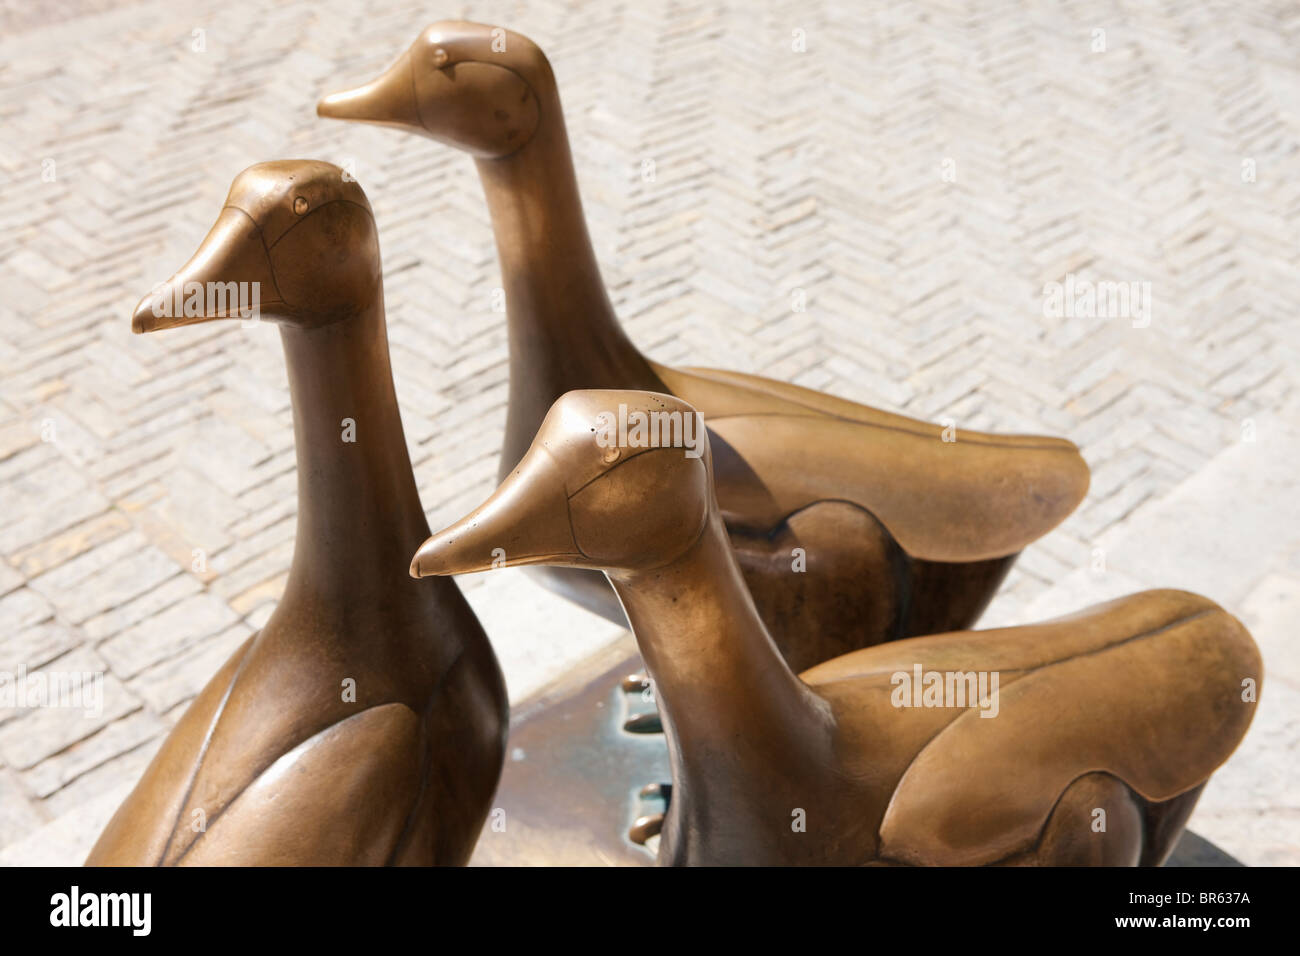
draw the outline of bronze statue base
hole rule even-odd
[[[641,695],[623,692],[621,678],[644,669],[634,641],[630,634],[513,710],[508,752],[493,808],[469,865],[653,865],[654,852],[629,840],[627,833],[638,816],[662,811],[662,802],[638,797],[643,785],[671,780],[664,735],[627,733],[622,726],[631,715],[655,710],[653,703],[642,703]]]

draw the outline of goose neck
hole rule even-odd
[[[298,478],[298,522],[294,554],[284,603],[307,596],[316,601],[390,600],[394,593],[420,583],[407,580],[410,556],[429,532],[416,488],[394,391],[381,298],[361,315],[313,329],[284,325],[281,329],[293,409]]]
[[[700,538],[686,553],[668,565],[651,571],[610,573],[610,579],[622,601],[654,686],[669,746],[675,786],[669,821],[679,841],[691,833],[708,833],[712,827],[737,828],[750,812],[769,820],[784,813],[832,762],[833,721],[827,704],[789,670],[765,628],[742,577],[723,524],[714,508]]]
[[[551,403],[562,393],[579,388],[638,388],[665,392],[665,386],[622,329],[606,291],[587,228],[566,133],[557,97],[548,117],[530,142],[509,157],[476,160],[488,203],[501,269],[507,316],[510,366],[509,410],[500,474],[507,474],[521,458]]]

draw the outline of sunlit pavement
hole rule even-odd
[[[1300,863],[1300,664],[1292,631],[1300,613],[1300,530],[1295,501],[1300,190],[1296,173],[1299,22],[1286,4],[1153,3],[1126,8],[1123,20],[1073,21],[1067,11],[1003,3],[957,20],[948,4],[906,3],[864,15],[856,4],[687,5],[650,1],[607,9],[596,3],[471,4],[454,12],[527,32],[549,52],[559,78],[594,243],[631,337],[658,360],[751,370],[957,427],[1062,434],[1078,442],[1094,471],[1090,497],[1064,526],[1024,554],[985,623],[1021,623],[1139,587],[1179,586],[1207,593],[1244,619],[1263,647],[1267,672],[1259,713],[1244,746],[1208,787],[1191,827],[1246,863]],[[435,528],[460,516],[492,490],[505,403],[505,327],[492,299],[501,282],[473,164],[426,140],[316,119],[317,95],[375,74],[438,11],[400,2],[198,3],[0,5],[0,551],[0,672],[44,667],[104,673],[103,711],[0,711],[0,862],[76,862],[196,691],[273,608],[291,555],[295,507],[292,424],[277,335],[219,323],[141,338],[128,332],[133,303],[190,256],[236,172],[261,159],[316,156],[355,169],[380,222],[395,378],[422,498]],[[463,582],[500,650],[514,700],[523,699],[620,633],[509,572]],[[1055,316],[1045,305],[1044,285],[1071,276],[1086,282],[1151,283],[1146,315]]]

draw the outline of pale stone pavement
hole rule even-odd
[[[1143,586],[1182,586],[1208,593],[1244,619],[1263,646],[1268,674],[1252,734],[1208,790],[1191,826],[1246,863],[1300,863],[1300,664],[1291,630],[1300,610],[1296,333],[1300,10],[1288,3],[892,3],[870,12],[842,3],[489,3],[458,5],[232,2],[0,4],[0,671],[42,668],[105,672],[104,711],[0,710],[0,861],[75,863],[192,696],[275,604],[291,552],[295,495],[291,418],[279,344],[273,330],[218,323],[141,338],[128,333],[131,306],[194,251],[236,172],[258,160],[302,156],[352,165],[380,222],[395,378],[420,489],[435,528],[461,515],[491,490],[505,406],[505,328],[491,301],[500,281],[481,193],[470,161],[423,139],[316,119],[317,95],[374,75],[431,19],[459,16],[510,26],[533,37],[552,55],[598,254],[631,337],[656,359],[754,371],[958,427],[1062,434],[1078,442],[1094,471],[1089,499],[1063,527],[1025,553],[985,623],[1017,623]],[[515,701],[619,633],[508,572],[462,581],[501,652]],[[1077,279],[1151,283],[1150,322],[1125,316],[1044,317],[1044,283]]]

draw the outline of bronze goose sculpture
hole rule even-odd
[[[743,573],[782,653],[796,670],[878,641],[969,626],[982,612],[1020,550],[1056,526],[1078,505],[1088,487],[1088,470],[1072,443],[1057,439],[960,431],[956,441],[944,441],[942,428],[799,387],[736,372],[669,368],[642,357],[621,328],[601,279],[584,218],[556,83],[546,57],[534,43],[517,33],[472,23],[442,22],[427,28],[387,72],[367,86],[326,97],[317,105],[320,116],[379,123],[430,137],[474,155],[489,205],[506,292],[510,361],[509,407],[499,475],[504,478],[521,459],[552,401],[577,388],[627,388],[674,394],[701,410],[710,426],[718,500]],[[626,621],[604,577],[577,568],[536,568],[546,585],[618,624]]]
[[[713,490],[711,454],[692,457],[681,448],[614,443],[606,424],[619,405],[644,415],[691,416],[691,406],[668,395],[600,390],[568,393],[555,403],[525,457],[482,507],[428,540],[412,559],[412,575],[440,575],[487,570],[500,547],[511,562],[604,570],[623,605],[658,694],[670,751],[674,790],[661,835],[659,862],[677,864],[1159,864],[1171,849],[1208,777],[1232,752],[1252,720],[1242,683],[1262,679],[1258,648],[1239,622],[1207,599],[1180,591],[1148,591],[1040,625],[909,638],[852,652],[796,675],[782,660],[747,590]]]
[[[258,289],[260,316],[279,323],[293,404],[298,480],[298,522],[294,553],[284,595],[264,627],[238,649],[196,698],[93,848],[88,865],[421,865],[466,863],[486,817],[502,766],[508,710],[504,684],[493,650],[469,606],[450,579],[427,588],[406,575],[410,553],[429,533],[409,461],[391,376],[376,228],[365,193],[336,166],[311,160],[256,164],[237,176],[215,224],[189,263],[137,306],[132,325],[137,333],[238,316],[236,291]]]

